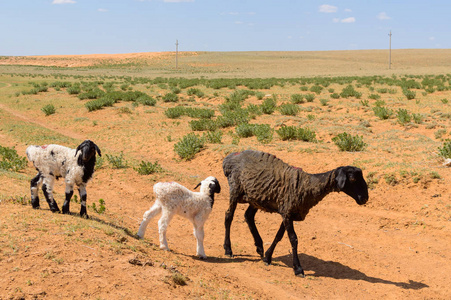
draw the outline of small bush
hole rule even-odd
[[[380,106],[376,106],[372,108],[376,116],[383,120],[388,119],[392,116],[393,113],[392,110],[388,109],[385,107]]]
[[[191,128],[191,130],[196,131],[213,131],[217,129],[218,127],[217,123],[215,121],[208,119],[201,119],[199,120],[193,120],[189,122],[189,124]]]
[[[273,129],[267,124],[251,124],[245,123],[237,126],[236,129],[237,136],[241,138],[245,138],[249,137],[256,136],[257,140],[262,143],[268,143],[272,141],[273,137]]]
[[[341,97],[344,98],[354,97],[358,99],[360,99],[361,95],[362,95],[361,93],[356,91],[352,85],[348,85],[348,86],[344,88],[340,94]]]
[[[400,108],[399,110],[398,108],[397,114],[398,122],[402,125],[404,125],[410,122],[412,117],[411,116],[407,110],[405,109]]]
[[[443,146],[438,148],[439,152],[439,156],[440,156],[446,159],[451,158],[451,141],[450,139],[446,139],[443,145]]]
[[[423,121],[423,116],[421,114],[417,114],[413,113],[412,116],[413,119],[416,124],[421,124]]]
[[[163,169],[159,164],[157,160],[155,163],[142,161],[138,167],[134,168],[140,175],[149,175],[155,173],[159,173],[163,171]]]
[[[415,91],[412,91],[408,89],[403,89],[403,93],[409,101],[410,100],[415,99],[416,95]]]
[[[307,94],[306,93],[305,98],[307,102],[313,102],[315,98],[315,95],[313,94]]]
[[[178,102],[179,99],[177,94],[173,93],[168,93],[163,96],[163,101],[166,102]]]
[[[188,160],[192,159],[195,155],[196,154],[201,151],[204,146],[204,139],[193,133],[189,133],[189,134],[180,139],[180,141],[174,145],[174,151],[178,154],[180,158],[187,160]]]
[[[305,102],[304,100],[304,96],[301,94],[292,94],[291,97],[291,102],[294,104],[301,104]]]
[[[167,109],[164,113],[166,116],[167,117],[173,119],[177,118],[185,114],[185,108],[181,106],[175,106],[177,107],[172,107]]]
[[[323,87],[318,85],[315,85],[311,87],[310,90],[312,92],[316,93],[317,95],[321,94],[321,90],[322,92]]]
[[[297,138],[297,128],[294,126],[283,126],[276,130],[276,132],[283,141],[290,140],[296,140]]]
[[[95,212],[99,214],[103,214],[104,213],[106,209],[105,205],[105,201],[103,199],[99,199],[98,204],[99,202],[99,206],[97,207],[96,203],[92,203],[92,208]]]
[[[369,99],[378,100],[382,97],[378,94],[370,94],[368,97]]]
[[[261,109],[264,114],[268,114],[269,115],[271,114],[275,111],[276,107],[276,98],[274,94],[272,98],[268,98],[264,100],[261,106]]]
[[[121,154],[118,156],[106,154],[106,157],[112,168],[117,169],[126,168],[128,167],[127,162],[123,156],[123,155],[122,151]]]
[[[204,134],[203,138],[209,143],[214,144],[221,144],[222,142],[223,131],[209,131],[205,133]]]
[[[329,101],[328,99],[323,98],[321,99],[320,100],[320,104],[323,106],[327,106]]]
[[[279,110],[282,115],[286,115],[293,116],[297,115],[299,112],[299,107],[295,104],[290,103],[286,103],[279,106]]]
[[[200,98],[204,97],[204,91],[203,93],[200,89],[196,88],[191,88],[187,91],[187,95],[189,96],[193,96],[194,95]]]
[[[1,156],[0,165],[0,169],[3,170],[11,171],[16,172],[25,169],[27,165],[27,161],[25,157],[21,157],[17,154],[17,150],[13,148],[4,147],[0,145],[0,158]]]
[[[49,116],[50,115],[55,114],[56,110],[53,104],[49,104],[45,106],[40,109],[44,112],[45,116]]]
[[[345,132],[344,132],[333,138],[332,139],[332,140],[338,147],[341,151],[348,151],[353,152],[362,151],[366,148],[367,144],[363,142],[363,137],[361,136],[353,136]]]
[[[341,96],[337,93],[333,93],[329,96],[334,99],[339,99],[340,97]]]

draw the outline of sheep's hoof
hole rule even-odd
[[[201,260],[205,260],[208,258],[206,256],[202,256],[198,255],[198,258]]]
[[[295,272],[295,276],[303,278],[305,278],[305,276],[304,272],[302,268],[298,268],[300,269],[297,269],[293,272]]]
[[[38,206],[32,206],[33,209],[40,209],[40,208],[39,204]]]
[[[89,216],[86,214],[82,214],[84,215],[80,215],[80,217],[85,219],[89,219]]]

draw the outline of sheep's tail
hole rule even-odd
[[[34,161],[35,158],[37,153],[41,147],[39,146],[30,145],[32,146],[28,146],[26,150],[26,155],[29,161]]]

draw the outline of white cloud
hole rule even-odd
[[[174,3],[189,2],[193,2],[196,0],[165,0],[162,2],[169,3]]]
[[[348,18],[342,19],[338,18],[334,18],[331,20],[335,23],[354,23],[356,21],[354,17],[350,17]]]
[[[101,12],[106,12],[109,10],[101,8],[100,8],[96,11]]]
[[[77,1],[71,0],[53,0],[52,4],[75,4],[76,2]]]
[[[356,21],[354,17],[350,17],[348,18],[343,19],[339,22],[344,23],[354,23]]]
[[[352,10],[347,8],[348,9],[343,10],[346,12],[352,12]]]
[[[432,36],[430,37],[429,38],[430,41],[434,41],[435,39],[436,38]]]
[[[392,18],[388,16],[386,12],[381,12],[377,15],[377,19],[382,20],[389,20]]]
[[[330,5],[326,4],[322,4],[324,5],[319,6],[319,12],[326,13],[333,13],[337,12],[337,9],[339,9],[335,6]]]

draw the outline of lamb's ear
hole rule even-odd
[[[76,149],[76,151],[74,157],[76,157],[78,152],[79,150],[80,152],[82,144],[80,144]]]
[[[94,144],[96,151],[97,152],[99,156],[101,156],[101,152],[99,148],[96,144]]]
[[[201,182],[197,184],[194,189],[197,189],[201,184]]]
[[[219,182],[216,178],[215,181],[215,188],[214,193],[220,193],[221,189]]]
[[[338,167],[335,178],[338,190],[341,191],[344,187],[346,183],[347,177],[345,172],[343,169],[343,167],[340,167],[339,169]]]

